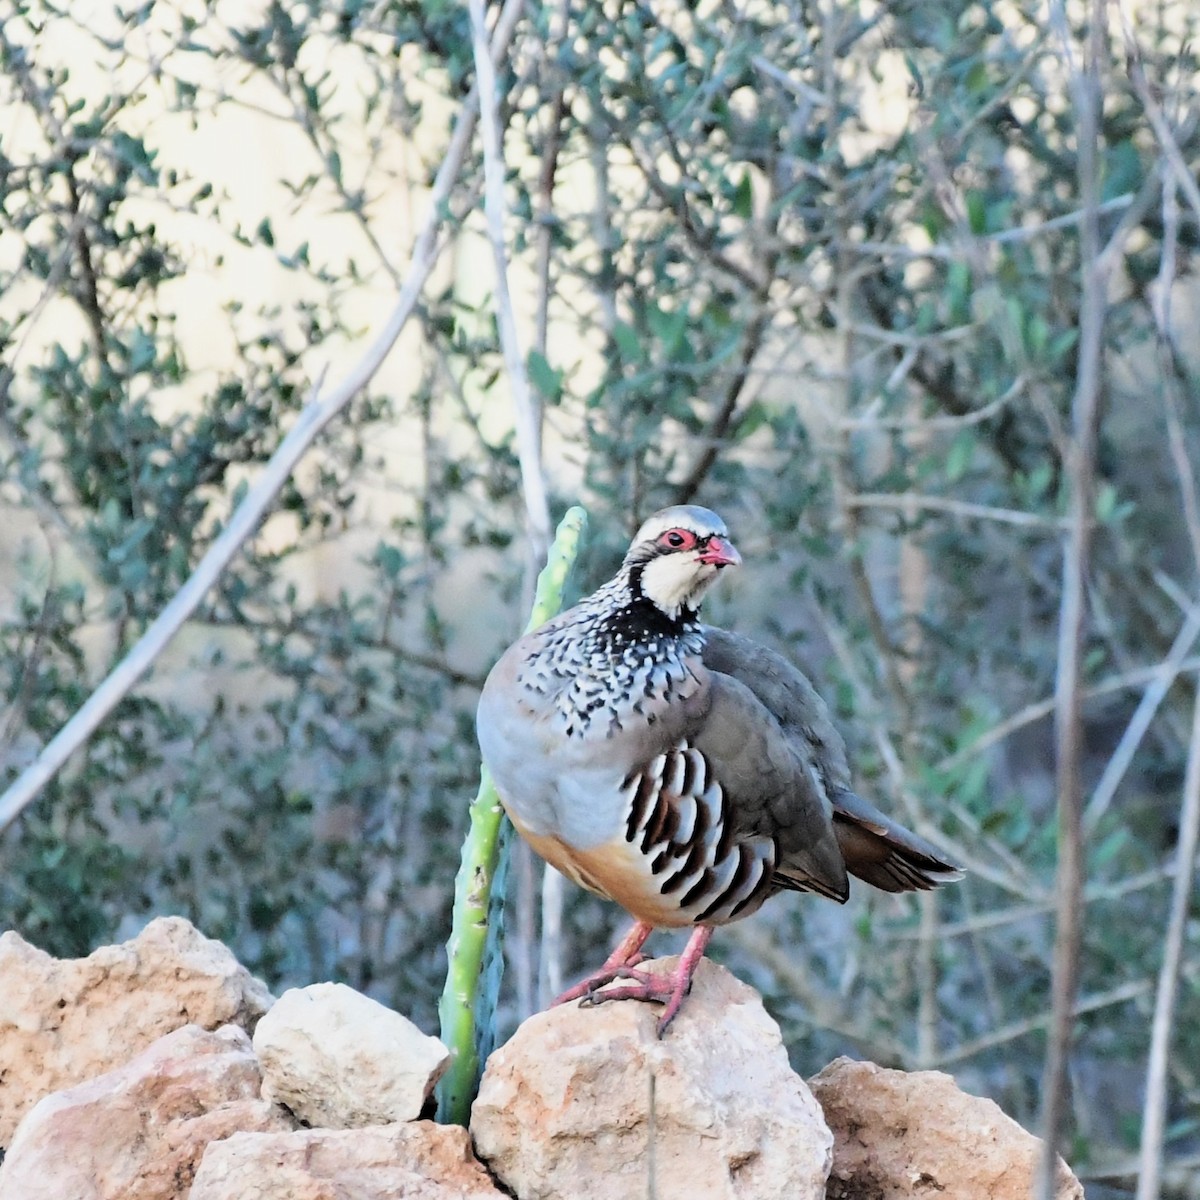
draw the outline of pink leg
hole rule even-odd
[[[653,926],[638,920],[600,968],[560,995],[552,1003],[552,1007],[578,999],[591,994],[599,987],[618,978],[645,978],[644,973],[632,969],[645,958],[641,953],[641,948],[653,930]]]
[[[614,1000],[633,999],[665,1001],[665,1007],[658,1021],[657,1034],[661,1038],[678,1012],[690,988],[694,972],[712,935],[712,927],[698,926],[691,935],[675,969],[664,977],[643,972],[631,973],[639,979],[638,983],[601,992],[589,990],[585,1003],[597,1004]]]

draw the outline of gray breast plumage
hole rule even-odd
[[[579,847],[601,843],[618,833],[629,807],[623,783],[631,767],[649,761],[675,743],[706,691],[706,675],[702,666],[703,636],[697,623],[682,623],[668,631],[639,629],[623,618],[618,598],[604,589],[511,647],[490,675],[480,702],[478,730],[483,753],[506,807],[517,822],[535,836],[553,836]]]

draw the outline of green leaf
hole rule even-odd
[[[537,390],[548,403],[557,403],[562,397],[564,373],[551,367],[545,356],[540,351],[531,350],[528,356],[527,369],[530,381]]]
[[[1047,461],[1039,462],[1029,473],[1026,482],[1027,493],[1030,499],[1036,499],[1045,496],[1053,481],[1054,469],[1051,463]]]
[[[970,299],[973,289],[973,277],[969,266],[963,261],[954,261],[949,266],[947,274],[946,298],[949,322],[957,324],[968,320],[970,313]]]
[[[733,199],[733,214],[746,220],[752,216],[753,208],[753,196],[752,185],[749,170],[743,172],[734,192]]]
[[[1114,861],[1130,842],[1130,836],[1128,830],[1122,826],[1118,826],[1113,832],[1103,839],[1093,852],[1091,857],[1093,867],[1103,867]]]
[[[1051,340],[1048,347],[1047,358],[1051,363],[1055,363],[1064,358],[1074,347],[1078,340],[1078,329],[1072,328],[1061,333]]]
[[[688,312],[682,308],[670,310],[654,305],[647,312],[647,322],[651,330],[660,341],[664,356],[668,359],[676,359],[684,342],[688,321]]]
[[[1040,313],[1031,313],[1027,322],[1025,344],[1031,359],[1040,360],[1044,359],[1050,331],[1049,325]]]
[[[395,579],[399,574],[405,563],[405,557],[398,547],[385,543],[380,543],[376,550],[375,561],[386,576],[391,579]]]
[[[1095,498],[1095,515],[1097,520],[1103,524],[1109,523],[1113,520],[1118,508],[1118,494],[1114,485],[1109,482],[1103,482],[1098,489]]]
[[[966,192],[965,201],[969,227],[974,234],[981,235],[986,232],[987,221],[986,217],[987,211],[986,197],[980,190],[971,189]]]
[[[945,474],[948,482],[956,482],[962,478],[971,464],[974,456],[976,441],[975,435],[967,431],[962,431],[955,438],[946,457],[945,466]]]
[[[154,364],[156,357],[156,344],[153,338],[143,329],[139,326],[134,330],[129,347],[129,365],[131,372],[136,373],[144,372]]]
[[[641,340],[635,330],[625,322],[618,319],[614,324],[612,332],[620,358],[627,364],[635,364],[641,362],[644,356]]]

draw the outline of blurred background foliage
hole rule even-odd
[[[846,908],[789,897],[718,937],[714,951],[764,990],[803,1072],[844,1051],[907,1067],[940,1067],[1035,1124],[1048,1008],[1055,847],[1053,725],[1065,448],[1081,302],[1079,154],[1069,85],[1082,27],[1056,28],[1042,5],[933,0],[653,4],[559,2],[528,7],[502,72],[514,282],[557,515],[578,499],[592,516],[577,589],[606,578],[639,520],[661,505],[696,499],[724,514],[748,563],[707,614],[787,650],[815,677],[852,744],[860,789],[934,837],[971,870],[964,884],[923,901],[856,894]],[[473,74],[466,8],[436,0],[241,3],[153,0],[128,8],[0,0],[0,682],[0,752],[8,781],[65,722],[187,576],[327,365],[349,362],[403,277],[412,224]],[[477,772],[472,705],[490,661],[523,624],[520,484],[489,292],[490,256],[475,213],[458,227],[421,308],[419,326],[298,474],[268,523],[153,674],[0,840],[0,921],[56,955],[81,955],[166,911],[187,915],[277,988],[336,977],[434,1026],[456,857]],[[1198,653],[1179,632],[1197,598],[1197,534],[1186,477],[1200,447],[1196,213],[1180,200],[1123,58],[1114,18],[1099,143],[1102,242],[1111,258],[1086,662],[1087,922],[1073,1083],[1073,1161],[1115,1189],[1128,1183],[1175,850]],[[1146,72],[1188,169],[1200,167],[1196,7],[1185,0],[1135,5]],[[1200,1148],[1200,921],[1192,911],[1172,1061],[1168,1161],[1187,1166]],[[566,920],[565,971],[594,964],[623,917],[574,891]],[[1117,746],[1155,679],[1163,697],[1131,755]],[[457,185],[469,201],[483,186],[478,156]],[[521,873],[528,940],[533,872]]]

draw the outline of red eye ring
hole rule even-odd
[[[692,549],[697,545],[697,537],[692,531],[681,528],[674,528],[664,532],[657,540],[658,544],[671,551],[680,551]]]

